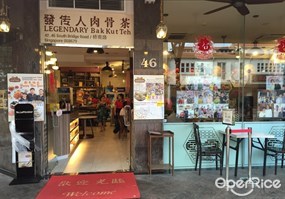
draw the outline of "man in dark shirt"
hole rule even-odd
[[[36,100],[44,101],[44,93],[43,89],[39,89],[39,96],[38,94]]]
[[[30,88],[30,92],[27,96],[28,101],[32,101],[37,99],[37,95],[35,93],[35,89],[34,88]]]

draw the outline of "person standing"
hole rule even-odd
[[[126,112],[125,108],[127,105],[127,101],[124,101],[123,103],[123,107],[121,109],[119,113],[119,120],[118,118],[120,127],[119,133],[119,137],[120,139],[122,135],[122,137],[127,137],[127,132],[128,130],[126,126],[125,125],[125,119],[124,119]]]
[[[105,97],[103,96],[101,96],[100,100],[97,106],[97,116],[99,124],[101,128],[101,132],[105,131],[105,126],[106,120],[107,106],[105,101]]]
[[[123,94],[119,94],[117,97],[117,100],[115,101],[114,112],[115,113],[114,117],[115,125],[115,129],[113,131],[114,133],[118,133],[120,130],[119,117],[120,111],[123,107],[124,96]]]

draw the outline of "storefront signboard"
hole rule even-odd
[[[122,12],[112,12],[84,11],[84,12],[76,10],[58,9],[41,9],[40,14],[40,39],[42,44],[49,44],[67,46],[67,45],[88,46],[104,46],[129,48],[134,47],[133,14]]]
[[[8,120],[9,122],[14,120],[15,106],[16,104],[23,103],[29,103],[33,105],[34,107],[34,120],[37,121],[44,121],[44,95],[43,74],[22,74],[10,73],[12,74],[7,74],[8,90]]]
[[[164,76],[162,75],[134,75],[134,119],[137,120],[160,119],[164,119]]]

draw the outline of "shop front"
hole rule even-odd
[[[124,6],[124,10],[112,12],[95,12],[84,8],[64,9],[48,3],[57,1],[41,1],[34,4],[40,8],[39,13],[33,13],[29,20],[34,22],[26,26],[21,24],[31,35],[40,25],[40,38],[22,37],[20,29],[15,30],[16,39],[11,42],[3,39],[2,49],[8,59],[2,59],[4,66],[1,70],[1,77],[6,82],[4,73],[44,73],[46,114],[43,121],[36,123],[36,141],[37,145],[36,158],[37,172],[41,177],[50,173],[52,159],[58,156],[67,157],[74,151],[80,140],[78,132],[79,116],[72,111],[80,107],[83,111],[93,112],[93,97],[105,94],[113,101],[120,93],[127,94],[134,103],[134,115],[131,127],[130,148],[130,169],[137,173],[148,173],[148,152],[146,132],[168,130],[174,132],[174,169],[191,169],[195,167],[196,149],[193,127],[194,122],[199,124],[203,142],[214,142],[221,147],[223,133],[228,125],[223,124],[223,110],[228,109],[234,110],[235,125],[230,128],[244,128],[251,127],[253,131],[272,135],[276,138],[282,137],[284,131],[285,105],[284,97],[285,93],[284,31],[285,23],[282,8],[284,2],[273,4],[247,5],[251,13],[245,14],[233,7],[216,12],[205,14],[209,8],[223,6],[223,3],[204,1],[165,1],[163,10],[159,0],[154,3],[134,1],[125,1],[116,7]],[[60,67],[60,50],[81,49],[88,50],[100,49],[111,50],[121,49],[128,57],[124,60],[120,59],[120,72],[124,71],[123,64],[131,66],[124,83],[111,80],[117,72],[109,74],[101,73],[101,69],[111,63],[106,63],[107,58],[112,61],[112,57],[107,55],[91,70],[84,70],[77,62],[82,59],[90,65],[94,64],[90,54],[84,56],[75,53],[65,59],[66,67]],[[0,113],[6,118],[0,148],[5,161],[1,161],[1,169],[11,174],[15,173],[11,159],[11,149],[7,106],[3,103],[8,92],[7,84],[1,85],[0,99],[3,105]],[[156,162],[168,162],[168,142],[155,142],[153,157]],[[156,26],[163,17],[168,28],[168,36],[163,40],[157,39],[155,33]],[[241,144],[238,166],[247,165],[247,141]],[[263,166],[263,152],[253,149],[253,166]],[[51,58],[45,53],[52,50],[58,57],[60,72],[55,68],[56,64],[46,64]],[[16,49],[17,44],[25,44],[26,48],[14,50],[19,59],[14,59],[14,54],[9,49]],[[214,161],[210,158],[203,167],[211,168],[215,166]],[[234,155],[231,155],[230,166],[234,166]],[[36,22],[31,19],[39,18],[39,24]],[[274,164],[270,158],[267,165]],[[79,67],[70,67],[73,62]],[[21,21],[18,16],[13,22]],[[227,21],[220,22],[228,15]],[[31,25],[34,30],[28,30]],[[22,63],[25,67],[21,68]]]
[[[199,124],[202,143],[209,143],[213,142],[222,148],[223,135],[220,131],[225,132],[227,125],[223,124],[223,110],[228,109],[234,110],[235,124],[230,128],[235,129],[245,129],[251,126],[253,133],[262,133],[275,136],[275,139],[282,140],[284,132],[284,95],[285,91],[284,80],[285,70],[284,49],[279,50],[284,44],[284,29],[279,25],[284,23],[284,19],[279,21],[279,17],[285,15],[276,7],[285,5],[284,3],[251,5],[246,5],[250,12],[245,15],[242,10],[231,7],[206,13],[212,9],[203,5],[210,4],[215,8],[222,7],[225,3],[217,3],[192,1],[187,8],[185,2],[175,2],[176,8],[180,6],[181,17],[189,19],[184,27],[180,27],[180,34],[173,31],[169,34],[168,43],[164,46],[169,55],[164,56],[165,82],[165,121],[163,125],[164,130],[170,130],[174,132],[175,138],[175,169],[191,169],[195,167],[196,155],[196,145],[193,127],[193,123]],[[247,140],[243,141],[237,166],[243,166],[248,164],[248,150]],[[263,166],[264,152],[253,148],[252,165],[257,166]],[[172,14],[174,2],[166,2],[164,12],[170,15],[163,18],[171,24],[175,18]],[[203,163],[203,167],[215,167],[215,160],[210,158]],[[231,150],[230,166],[234,166],[236,154]],[[266,165],[272,165],[274,158],[269,158]],[[184,38],[184,40],[170,40],[176,36]],[[224,16],[228,16],[221,24],[221,20]],[[167,151],[167,140],[164,144]],[[168,162],[168,157],[165,157],[165,162]]]

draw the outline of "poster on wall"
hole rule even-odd
[[[134,119],[137,120],[160,119],[164,119],[164,76],[162,75],[134,75]]]
[[[213,62],[195,62],[195,76],[212,76],[213,72]]]
[[[282,119],[285,118],[285,90],[258,90],[257,97],[257,118],[260,120],[268,120],[274,118],[278,118]]]
[[[266,76],[266,90],[280,90],[282,89],[283,81],[283,76]]]
[[[22,103],[29,103],[33,105],[34,107],[34,121],[44,121],[44,95],[43,74],[22,74],[10,73],[12,74],[7,74],[8,90],[8,120],[9,122],[14,120],[14,109],[17,104]]]

